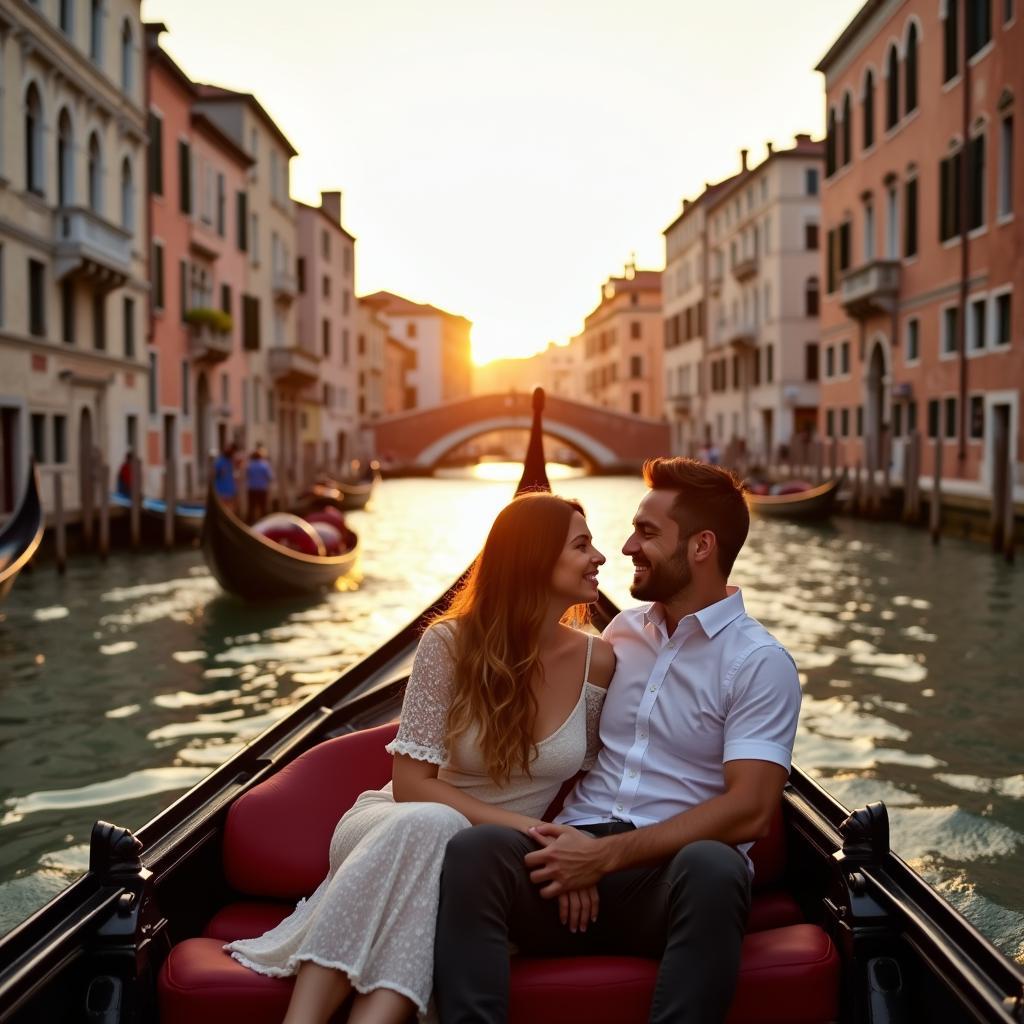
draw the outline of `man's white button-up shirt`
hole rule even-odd
[[[739,588],[730,587],[726,598],[682,619],[669,637],[660,605],[643,605],[618,614],[602,635],[614,646],[617,662],[601,717],[600,732],[602,747],[594,767],[577,783],[556,821],[577,826],[621,818],[640,827],[663,821],[725,792],[723,764],[731,760],[748,759],[772,761],[789,770],[801,698],[798,674],[790,654],[754,619],[747,615]],[[744,854],[751,844],[739,847]]]

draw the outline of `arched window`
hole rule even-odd
[[[874,144],[875,134],[875,78],[873,70],[868,69],[865,77],[862,104],[862,117],[863,145],[864,149],[868,149]]]
[[[843,109],[843,121],[842,128],[843,150],[842,161],[843,165],[849,164],[852,159],[852,124],[853,120],[852,111],[852,99],[851,95],[848,91],[844,96]]]
[[[59,114],[58,123],[57,158],[58,188],[58,206],[67,206],[72,204],[74,197],[74,151],[72,123],[67,109],[63,108]]]
[[[102,45],[103,11],[102,0],[91,0],[90,9],[90,58],[93,62],[98,64],[102,63]]]
[[[908,114],[917,109],[918,101],[918,30],[915,22],[911,22],[909,28],[907,36],[904,71],[905,77],[905,112]]]
[[[830,108],[828,112],[826,139],[826,175],[830,176],[836,171],[836,114],[834,108]]]
[[[96,213],[102,213],[102,163],[100,145],[98,137],[94,131],[90,136],[88,147],[88,200],[90,209]]]
[[[899,120],[899,55],[894,43],[890,48],[887,55],[886,108],[886,130],[895,127]]]
[[[134,231],[134,192],[130,159],[126,156],[122,162],[121,173],[121,224],[128,231]]]
[[[805,315],[808,317],[817,317],[819,314],[820,302],[819,279],[815,276],[807,279],[805,286]]]
[[[121,38],[121,80],[122,88],[125,93],[131,93],[134,84],[133,51],[133,42],[130,21],[126,18],[123,23]]]
[[[43,179],[43,154],[42,150],[43,120],[42,105],[38,89],[33,82],[26,91],[25,104],[25,181],[26,189],[39,195],[44,195]]]

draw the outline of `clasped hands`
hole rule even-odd
[[[597,841],[594,837],[571,826],[549,823],[543,823],[529,829],[528,834],[540,844],[541,848],[525,855],[525,863],[530,873],[530,880],[540,886],[540,895],[545,898],[558,898],[560,920],[573,932],[587,930],[587,925],[597,920],[599,903],[597,883],[607,872],[603,856],[605,845]]]

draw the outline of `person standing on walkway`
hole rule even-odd
[[[268,500],[270,485],[274,477],[271,465],[262,446],[258,445],[250,456],[246,471],[249,509],[250,520],[254,522],[266,515],[268,510]]]
[[[230,442],[221,451],[215,460],[213,468],[215,492],[224,504],[233,510],[236,506],[237,490],[235,475],[235,460],[236,446]]]

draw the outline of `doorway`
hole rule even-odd
[[[19,442],[19,409],[12,407],[0,407],[0,513],[13,513],[17,498],[15,480],[16,459]]]
[[[883,432],[888,428],[885,419],[885,402],[886,372],[884,351],[881,342],[876,342],[872,348],[866,379],[866,394],[864,432],[865,446],[871,445],[871,465],[877,468],[882,465]],[[865,452],[866,457],[868,453],[867,446]]]
[[[94,454],[93,428],[92,413],[88,407],[83,407],[80,412],[78,433],[79,451],[79,476],[80,508],[84,511],[92,508],[92,469]]]

